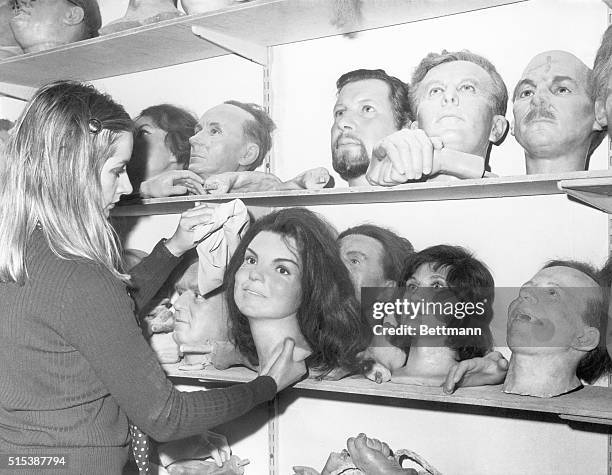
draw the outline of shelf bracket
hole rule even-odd
[[[267,66],[268,60],[267,47],[262,45],[227,35],[206,27],[195,25],[192,28],[192,32],[197,36],[237,55],[263,66]]]
[[[607,213],[612,213],[612,177],[571,180],[561,180],[558,184],[559,189],[566,193],[567,195]]]

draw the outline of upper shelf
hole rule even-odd
[[[308,379],[296,384],[296,388],[310,390],[340,393],[360,394],[365,395],[474,406],[482,406],[554,414],[558,415],[561,419],[612,425],[612,400],[610,388],[589,386],[572,393],[552,398],[541,398],[503,393],[500,385],[465,388],[461,388],[451,395],[445,395],[440,387],[431,387],[389,383],[377,384],[360,376],[355,376],[336,381],[320,381],[313,379]],[[209,381],[246,382],[254,379],[255,373],[245,368],[236,367],[221,371],[210,368],[197,371],[183,371],[178,369],[178,365],[163,365],[169,376],[192,379],[203,382]]]
[[[223,202],[239,198],[250,206],[280,207],[370,203],[450,200],[562,194],[574,183],[590,182],[605,183],[612,194],[612,171],[590,171],[545,175],[529,175],[441,182],[427,182],[402,185],[390,188],[376,187],[365,187],[269,192],[234,193],[222,195],[193,195],[164,198],[145,199],[139,204],[123,204],[112,211],[113,216],[132,216],[179,213],[194,206],[194,202]]]
[[[26,54],[0,61],[0,82],[36,87],[53,80],[64,79],[92,80],[169,66],[222,55],[235,50],[223,39],[232,38],[247,40],[250,44],[264,47],[383,27],[525,1],[521,0],[463,0],[459,1],[421,0],[371,0],[362,3],[361,19],[358,23],[339,26],[332,24],[334,2],[327,0],[256,0],[212,12],[182,17],[67,45],[43,52]],[[192,33],[192,26],[199,26],[211,32],[212,42],[205,41]]]

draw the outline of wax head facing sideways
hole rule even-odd
[[[358,234],[350,234],[339,240],[340,248],[340,252],[344,263],[349,271],[355,290],[356,296],[360,296],[361,287],[378,287],[393,286],[395,282],[385,278],[385,274],[383,264],[385,250],[379,241],[371,237]]]
[[[16,8],[14,17],[9,21],[16,39],[26,53],[41,51],[65,44],[97,36],[101,23],[100,11],[96,0],[15,0]]]
[[[139,176],[144,180],[154,177],[165,171],[177,169],[177,158],[168,147],[166,143],[167,132],[156,125],[152,118],[145,116],[140,116],[135,121],[136,133],[134,141],[134,150],[132,159],[130,162],[130,172],[134,171]]]
[[[507,339],[509,347],[514,351],[530,353],[564,352],[573,348],[583,351],[586,345],[589,351],[599,343],[599,332],[595,329],[597,336],[594,342],[590,333],[592,327],[583,320],[589,301],[600,298],[601,290],[597,283],[587,275],[575,269],[568,267],[556,266],[543,269],[522,287],[518,296],[510,305],[508,310]]]
[[[201,295],[198,286],[198,261],[196,261],[187,268],[185,272],[175,285],[175,289],[179,296],[174,304],[175,312],[174,340],[180,345],[203,345],[207,340],[214,341],[229,341],[227,317],[222,294],[206,299]]]
[[[190,138],[191,150],[190,164],[189,169],[204,177],[219,173],[249,170],[251,165],[256,161],[259,155],[259,146],[244,133],[244,126],[246,121],[251,121],[255,118],[245,110],[234,105],[224,103],[211,108],[202,115],[198,122],[195,135]]]
[[[513,98],[513,110],[512,133],[525,150],[529,173],[530,160],[551,159],[571,154],[571,163],[564,165],[558,159],[558,171],[584,170],[588,153],[593,140],[601,139],[600,134],[596,134],[601,128],[595,119],[595,111],[594,102],[591,96],[590,78],[591,72],[583,62],[570,53],[563,51],[548,51],[537,55],[527,65],[514,91]]]

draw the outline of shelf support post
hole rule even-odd
[[[259,44],[244,40],[218,32],[210,28],[197,25],[193,25],[191,30],[195,35],[205,40],[244,58],[263,66],[267,66],[268,60],[268,54],[267,47]]]

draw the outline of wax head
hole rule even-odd
[[[8,57],[22,52],[18,44],[10,27],[10,21],[14,15],[13,8],[11,4],[12,0],[0,0],[0,58]]]
[[[359,299],[362,287],[383,287],[396,285],[394,281],[385,278],[384,261],[385,250],[381,242],[371,237],[358,234],[351,234],[339,239],[340,251],[344,263],[349,271],[355,290],[356,295]]]
[[[202,115],[198,122],[195,135],[190,138],[191,150],[190,164],[189,169],[204,177],[220,173],[247,170],[251,164],[257,160],[259,153],[259,146],[248,138],[244,131],[245,122],[253,119],[251,114],[239,107],[224,103],[211,108]]]
[[[237,270],[234,291],[234,298],[239,310],[246,316],[253,319],[264,318],[270,319],[283,318],[295,315],[302,301],[301,281],[302,275],[302,262],[294,239],[269,231],[263,231],[253,239],[246,250],[243,265]]]
[[[334,120],[331,130],[331,147],[333,168],[351,186],[366,184],[365,177],[374,146],[377,142],[408,124],[412,117],[408,96],[408,86],[397,78],[389,75],[383,70],[358,69],[344,74],[336,81],[337,99],[333,112]]]
[[[17,6],[14,17],[9,21],[16,39],[26,53],[41,51],[77,41],[97,36],[101,21],[99,8],[96,0],[15,0]]]
[[[513,98],[513,118],[511,130],[519,143],[525,150],[527,160],[549,159],[570,154],[575,156],[569,168],[559,162],[559,171],[584,170],[590,146],[596,131],[601,130],[601,126],[596,122],[594,102],[591,97],[590,70],[582,61],[572,54],[564,51],[548,51],[535,56],[526,67],[514,91]]]
[[[188,111],[170,104],[159,104],[145,108],[135,119],[134,151],[128,167],[128,172],[135,185],[154,177],[167,170],[183,169],[189,165],[190,149],[189,138],[194,135],[197,119]]]
[[[175,289],[179,295],[174,304],[175,314],[174,340],[180,345],[201,345],[209,340],[214,341],[229,341],[227,318],[225,310],[223,296],[219,295],[208,299],[203,298],[198,287],[198,261],[196,261],[187,268],[183,276],[176,282]]]
[[[345,229],[338,237],[342,260],[349,271],[355,290],[357,298],[360,298],[360,288],[368,286],[373,287],[394,287],[402,278],[406,258],[413,253],[414,249],[410,241],[400,236],[391,230],[386,228],[371,224],[362,224]]]
[[[154,177],[165,171],[177,169],[178,165],[177,158],[168,147],[166,142],[167,132],[156,125],[153,119],[147,116],[140,116],[135,121],[136,133],[134,143],[134,151],[132,159],[130,163],[130,173],[134,173],[144,180]]]
[[[608,130],[608,136],[612,133],[608,124],[612,124],[612,94],[609,93],[612,91],[612,75],[610,72],[612,69],[612,27],[609,26],[602,37],[602,41],[598,49],[594,63],[593,70],[593,96],[595,100],[595,108],[596,120],[603,128]]]
[[[446,148],[485,157],[491,142],[495,143],[503,137],[505,130],[505,119],[494,110],[492,96],[494,92],[493,81],[489,73],[476,63],[461,60],[443,63],[431,68],[418,85],[414,93],[417,103],[416,114],[418,127],[424,130],[428,136],[441,138]]]
[[[555,266],[542,269],[520,289],[519,295],[510,305],[508,310],[507,333],[508,346],[514,351],[531,354],[552,353],[564,353],[572,349],[582,353],[596,348],[599,341],[599,331],[586,323],[583,318],[587,310],[589,301],[600,298],[601,288],[591,277],[576,269],[563,266]],[[583,355],[577,354],[577,361]]]

